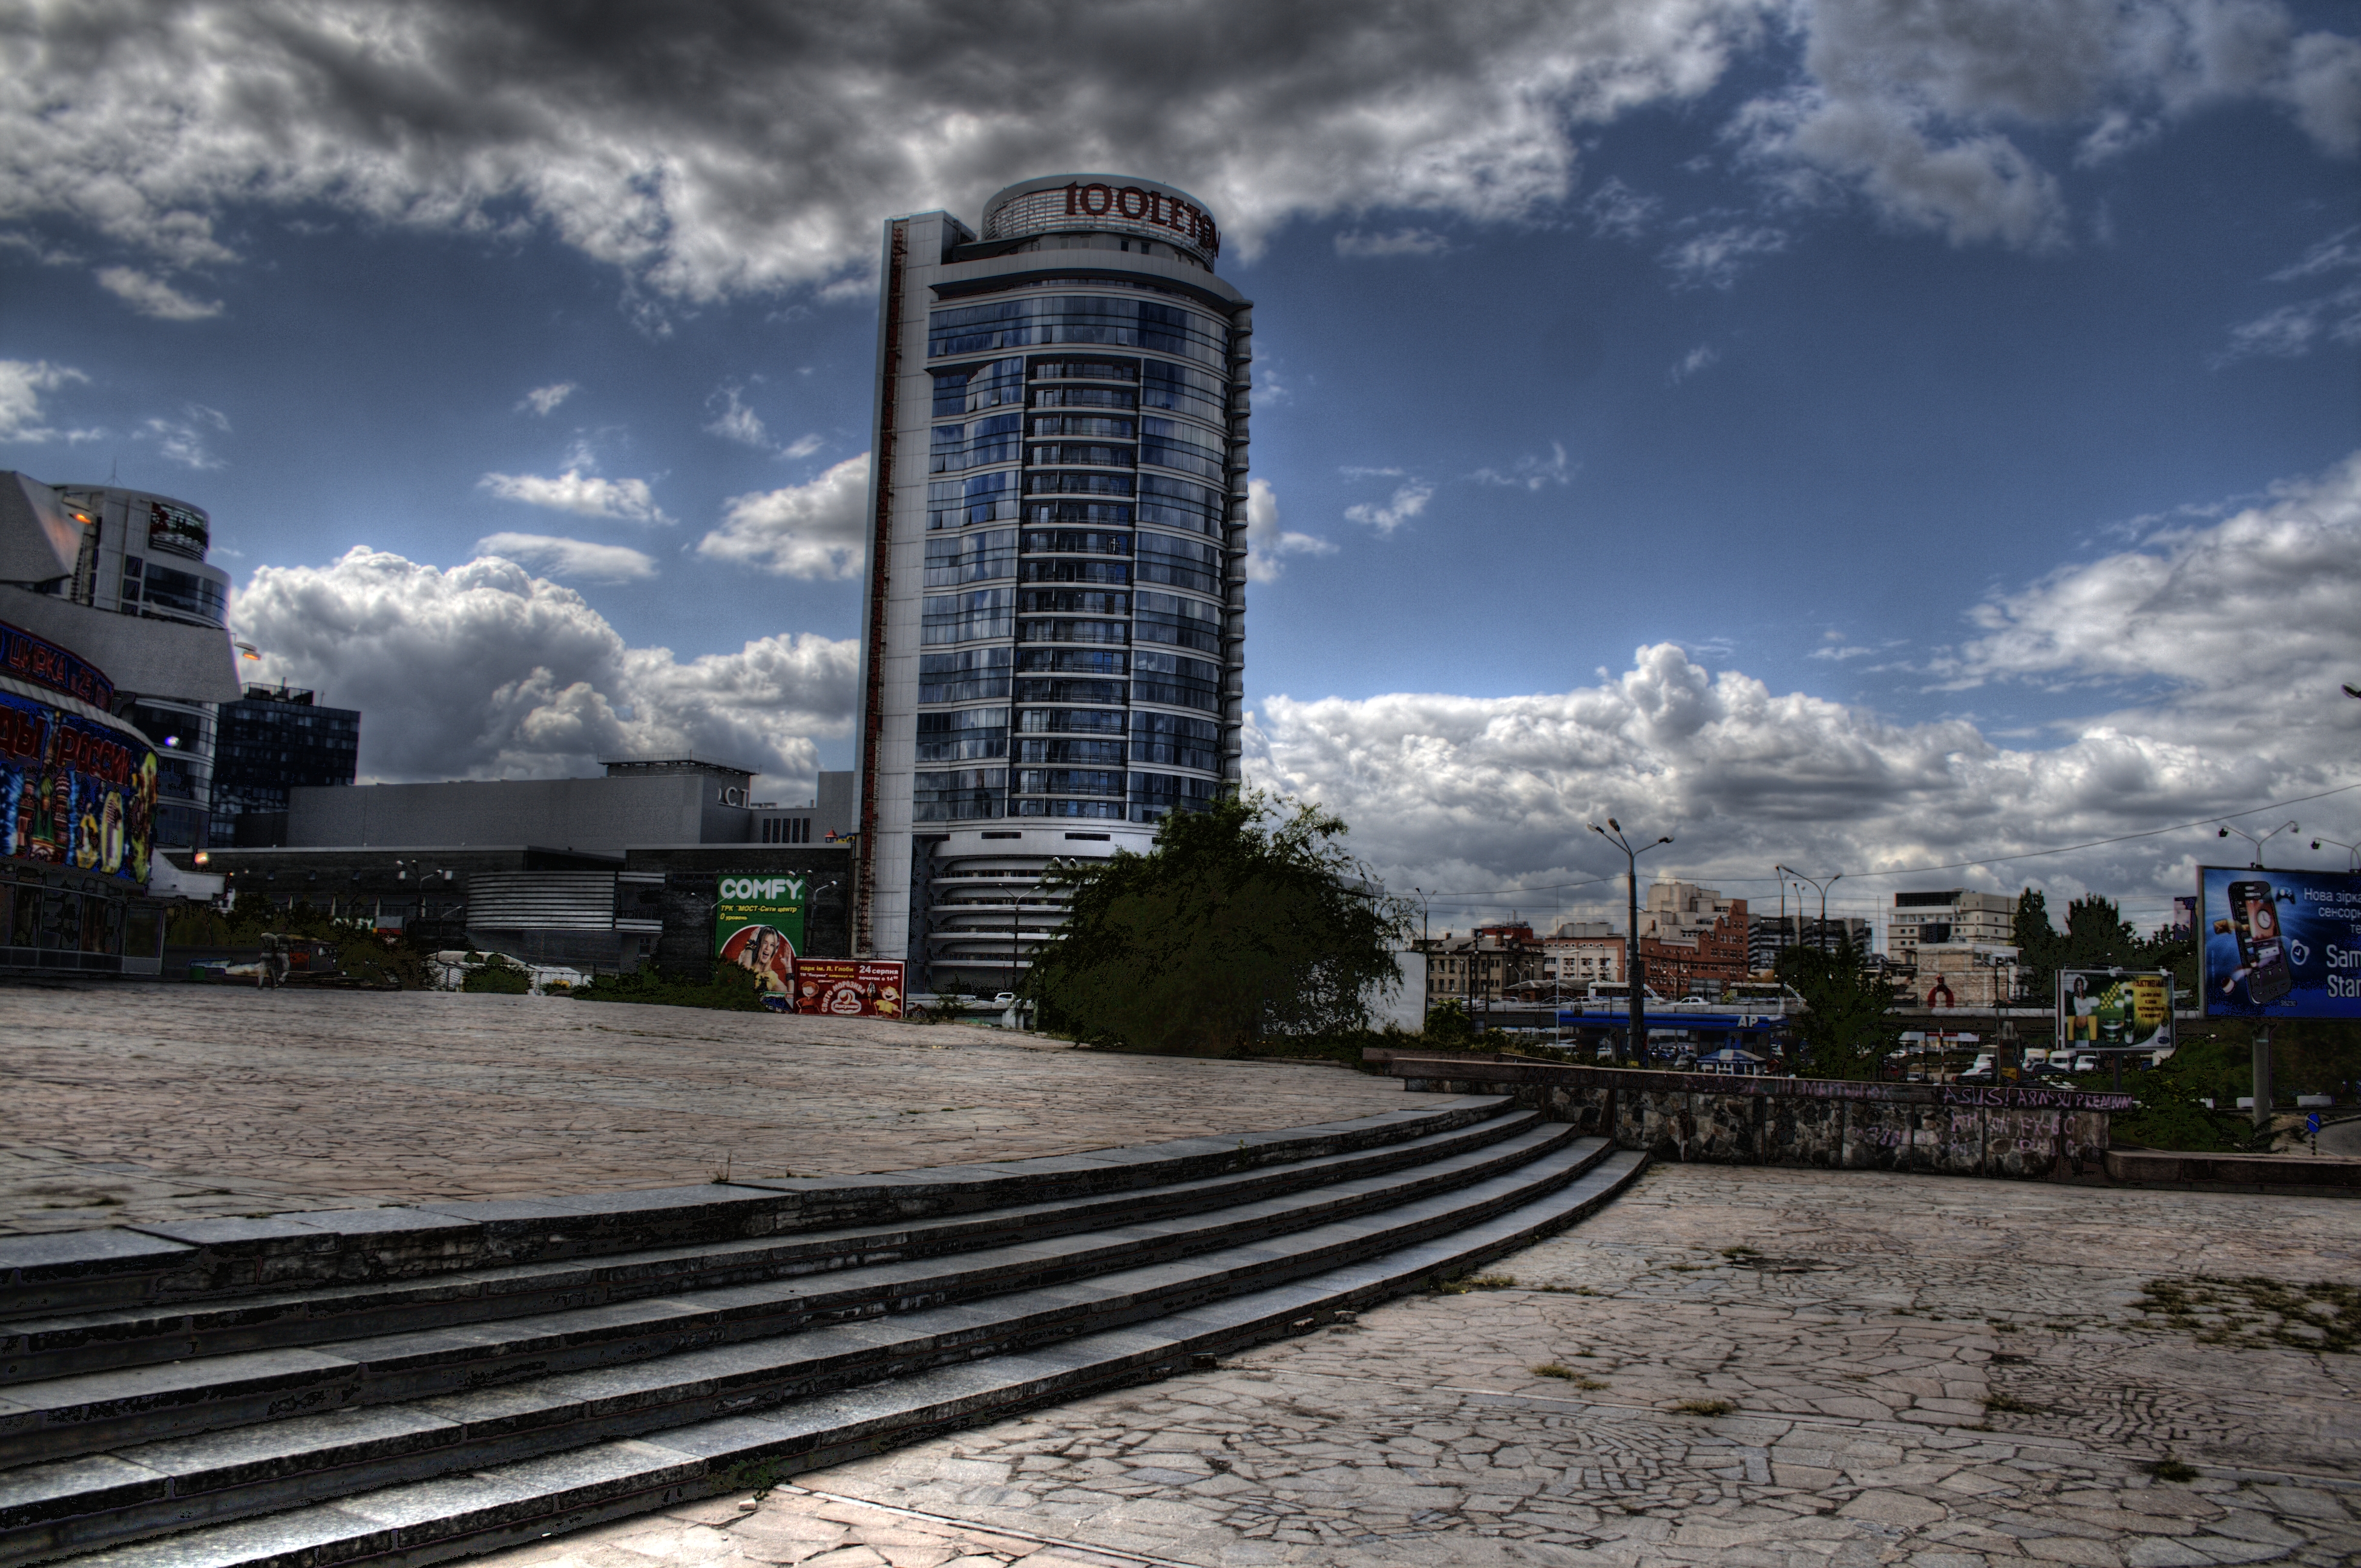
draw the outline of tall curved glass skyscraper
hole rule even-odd
[[[913,962],[913,989],[992,991],[1012,981],[1032,947],[1063,915],[1037,884],[1050,860],[1145,849],[1166,811],[1202,809],[1238,779],[1251,304],[1213,272],[1220,235],[1203,205],[1175,188],[1129,177],[1081,173],[1026,181],[992,197],[978,234],[944,212],[890,220],[884,265],[859,737],[861,836],[855,849],[855,952]]]

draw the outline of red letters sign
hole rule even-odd
[[[860,960],[798,958],[795,962],[795,1012],[842,1016],[902,1017],[904,1010],[904,963],[896,960]]]
[[[1172,229],[1187,236],[1190,243],[1209,256],[1219,255],[1219,235],[1212,216],[1191,203],[1138,186],[1112,187],[1103,182],[1070,182],[1063,188],[1067,216],[1114,216],[1131,222]]]

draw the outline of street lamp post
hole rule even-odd
[[[1645,1066],[1646,1047],[1643,996],[1644,972],[1639,951],[1636,860],[1639,854],[1674,840],[1668,834],[1649,844],[1634,848],[1614,817],[1609,817],[1605,828],[1590,823],[1588,828],[1623,850],[1627,858],[1628,908],[1626,979],[1629,1004],[1628,1047],[1635,1066]]]
[[[1431,993],[1432,966],[1431,934],[1429,920],[1428,896],[1422,888],[1413,887],[1413,893],[1420,899],[1422,909],[1422,1033],[1428,1026],[1432,1013],[1432,997]]]
[[[2361,871],[2361,845],[2323,838],[2316,838],[2311,840],[2310,847],[2317,851],[2324,843],[2346,849],[2348,852],[2348,872]]]
[[[2254,847],[2254,860],[2249,869],[2267,870],[2262,858],[2263,846],[2267,841],[2281,833],[2291,833],[2299,830],[2296,822],[2290,821],[2258,838],[2242,829],[2226,825],[2220,826],[2217,830],[2217,838],[2226,838],[2235,834],[2248,840]]]
[[[1011,916],[1011,944],[1007,990],[1013,997],[1016,992],[1019,955],[1021,899],[1022,886],[1012,884],[1011,891],[1012,906]]]
[[[1827,891],[1845,873],[1839,872],[1826,878],[1825,883],[1784,865],[1774,868],[1815,887],[1819,895],[1819,913],[1818,923],[1819,948],[1825,952],[1827,948]]]

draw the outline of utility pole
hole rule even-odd
[[[1616,819],[1609,816],[1605,828],[1589,823],[1590,829],[1622,850],[1627,858],[1628,908],[1626,980],[1629,1003],[1628,1045],[1635,1067],[1646,1066],[1646,1040],[1643,997],[1644,970],[1639,952],[1638,909],[1636,856],[1654,848],[1674,842],[1668,834],[1650,844],[1634,848]]]

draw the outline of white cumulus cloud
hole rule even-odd
[[[742,401],[742,388],[732,385],[722,388],[708,404],[719,400],[722,403],[714,419],[704,426],[707,433],[760,450],[769,451],[773,444],[764,423],[755,412]]]
[[[225,307],[221,301],[202,302],[187,296],[163,280],[136,269],[118,266],[102,269],[95,274],[98,282],[141,314],[168,321],[192,321],[208,319],[221,314]]]
[[[218,469],[226,464],[212,448],[214,437],[230,433],[230,423],[225,414],[205,406],[192,403],[184,406],[180,418],[150,417],[145,421],[134,438],[155,442],[159,456],[196,470]]]
[[[1653,221],[1662,205],[1661,199],[1638,193],[1618,177],[1609,176],[1583,203],[1582,210],[1590,220],[1594,236],[1637,240]]]
[[[532,575],[513,561],[486,558],[445,570],[390,553],[357,547],[326,566],[260,567],[233,602],[236,634],[265,651],[261,674],[324,691],[331,701],[362,709],[360,773],[375,781],[590,774],[603,756],[696,753],[754,769],[781,791],[809,791],[818,765],[815,739],[848,732],[859,665],[856,641],[785,634],[748,641],[738,652],[682,660],[664,648],[633,648],[576,592]]]
[[[1374,528],[1382,535],[1388,535],[1406,522],[1422,514],[1433,493],[1433,485],[1416,478],[1405,478],[1385,503],[1356,503],[1345,509],[1346,520]],[[1382,469],[1347,469],[1347,474],[1391,475],[1400,471]]]
[[[579,389],[577,383],[567,381],[549,385],[529,390],[516,406],[518,412],[529,409],[536,415],[546,416]]]
[[[95,438],[99,431],[61,431],[45,423],[41,395],[74,383],[87,383],[89,377],[76,368],[47,362],[0,359],[0,442],[41,443],[62,437],[70,441]]]
[[[2156,535],[2139,548],[2070,567],[1983,606],[1970,637],[1948,659],[1957,683],[2030,682],[2087,692],[2087,716],[2058,727],[2051,748],[2004,745],[1966,718],[1896,725],[1864,708],[1770,687],[1739,670],[1709,671],[1670,643],[1641,648],[1625,672],[1571,691],[1492,698],[1420,694],[1267,702],[1249,734],[1249,778],[1336,808],[1355,828],[1356,848],[1398,885],[1482,891],[1568,882],[1621,871],[1584,826],[1610,813],[1649,833],[1675,832],[1677,849],[1659,852],[1660,873],[1727,880],[1741,895],[1776,861],[1826,865],[1859,879],[1883,869],[1972,862],[1946,879],[1995,889],[2034,884],[2158,896],[2185,891],[2213,839],[2207,828],[2017,863],[1990,859],[2236,812],[2355,783],[2361,707],[2337,689],[2361,667],[2361,453],[2324,475],[2290,484],[2224,521]],[[2361,829],[2361,792],[2302,808],[2305,828],[2334,824]],[[1535,894],[1527,910],[1547,910],[1557,894]],[[1882,903],[1894,883],[1861,883]],[[1831,659],[1850,656],[1833,634]]]
[[[608,478],[585,472],[579,466],[555,477],[488,473],[478,481],[478,487],[501,499],[590,518],[609,519],[651,525],[670,525],[675,521],[656,506],[648,482],[636,478]]]
[[[1691,350],[1672,367],[1668,378],[1676,385],[1715,364],[1719,357],[1718,352],[1709,345],[1699,345]]]
[[[1446,254],[1453,248],[1446,236],[1423,227],[1403,227],[1389,233],[1367,233],[1359,231],[1341,231],[1334,236],[1334,250],[1341,258],[1367,258],[1396,257],[1433,257]]]
[[[598,582],[617,583],[647,580],[657,576],[654,561],[644,553],[630,548],[558,536],[500,532],[479,540],[475,547],[479,554],[508,558],[562,577],[577,577]]]
[[[1282,528],[1275,491],[1268,481],[1257,478],[1249,481],[1246,573],[1249,582],[1274,582],[1283,574],[1285,557],[1291,554],[1317,555],[1335,554],[1337,547],[1325,539]]]
[[[2361,227],[2348,228],[2313,246],[2295,263],[2272,275],[2270,282],[2319,284],[2316,280],[2331,280],[2327,291],[2275,309],[2232,329],[2230,345],[2214,360],[2217,367],[2252,356],[2299,357],[2321,345],[2361,345]],[[2352,275],[2337,282],[2340,273]]]
[[[1778,253],[1786,247],[1789,236],[1784,231],[1765,225],[1738,225],[1694,235],[1668,247],[1660,259],[1680,286],[1729,290],[1747,266],[1759,258]]]
[[[870,461],[866,453],[837,464],[807,484],[732,497],[727,503],[721,525],[700,539],[697,553],[713,558],[748,563],[774,574],[812,580],[844,579],[859,576],[865,557],[865,516]]]
[[[1569,483],[1573,469],[1562,443],[1552,441],[1552,456],[1545,459],[1533,455],[1521,455],[1508,469],[1482,468],[1470,477],[1482,484],[1538,491],[1550,485],[1565,486]]]

